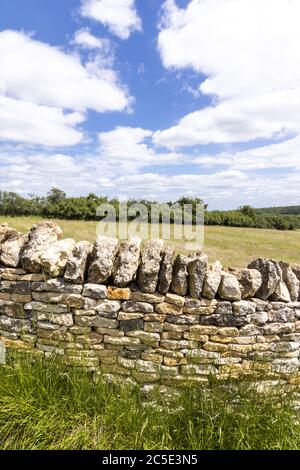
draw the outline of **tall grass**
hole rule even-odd
[[[169,405],[156,395],[142,396],[139,388],[125,385],[110,384],[101,380],[95,381],[90,373],[74,368],[65,368],[56,360],[45,361],[38,359],[34,362],[16,357],[11,357],[6,365],[0,367],[0,449],[177,449],[300,449],[300,427],[299,420],[288,396],[258,393],[246,383],[213,384],[208,388],[187,388]],[[152,403],[155,398],[157,406],[144,406]]]

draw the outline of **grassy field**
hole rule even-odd
[[[291,397],[273,393],[263,394],[256,391],[247,382],[220,384],[213,384],[208,388],[193,388],[187,389],[169,405],[161,398],[152,394],[142,395],[137,387],[116,385],[94,380],[91,374],[74,368],[65,369],[60,363],[51,359],[46,364],[39,358],[36,363],[11,357],[6,366],[0,366],[0,449],[11,450],[28,450],[45,449],[49,450],[84,449],[106,450],[141,449],[211,450],[226,449],[300,449],[300,434],[299,413],[293,410]]]
[[[204,249],[207,253],[211,262],[220,259],[225,267],[233,266],[238,267],[245,267],[251,260],[260,256],[265,257],[285,260],[291,262],[300,263],[300,231],[283,231],[213,226],[205,226],[205,238]],[[64,237],[69,237],[73,238],[77,241],[85,239],[91,241],[95,241],[97,222],[75,221],[55,220],[62,228],[64,232]],[[30,228],[32,224],[42,220],[34,217],[22,217],[18,218],[6,217],[0,217],[0,223],[6,222],[14,228],[25,233]],[[176,241],[174,244],[178,250],[184,251],[182,242]]]

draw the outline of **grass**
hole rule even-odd
[[[155,397],[165,406],[144,406],[139,389],[126,385],[109,384],[100,380],[95,382],[90,373],[73,368],[65,369],[57,360],[51,359],[46,362],[40,358],[33,362],[17,357],[11,357],[6,365],[0,367],[0,449],[9,450],[54,450],[79,449],[112,450],[135,449],[155,450],[160,449],[180,450],[255,449],[300,449],[300,431],[299,416],[296,416],[289,397],[258,393],[246,383],[213,385],[208,389],[194,388],[186,389],[169,407],[161,398]],[[148,396],[148,402],[153,400],[153,396]]]
[[[204,249],[209,256],[211,263],[219,258],[225,266],[244,267],[252,260],[260,256],[269,258],[282,259],[291,262],[300,263],[300,231],[283,231],[227,227],[214,226],[205,226],[205,238]],[[73,238],[77,241],[85,239],[91,241],[95,241],[97,222],[79,221],[55,220],[62,228],[64,232],[64,237],[69,237]],[[22,232],[28,231],[31,225],[41,220],[35,217],[0,217],[0,223],[7,222],[13,227]],[[182,242],[174,241],[177,250],[184,251],[184,247]]]

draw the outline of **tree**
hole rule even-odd
[[[248,205],[243,205],[245,206],[241,206],[239,209],[242,214],[251,218],[254,218],[255,214],[255,210],[252,206]]]
[[[57,204],[59,203],[66,198],[66,193],[61,190],[58,188],[52,188],[50,192],[47,195],[47,202],[49,202],[51,204]]]

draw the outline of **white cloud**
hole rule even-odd
[[[131,33],[135,31],[142,31],[142,23],[135,8],[135,0],[82,0],[81,12],[82,16],[91,18],[107,26],[112,33],[123,39],[128,39]]]
[[[75,126],[84,120],[84,116],[78,112],[74,113],[64,113],[61,109],[39,105],[32,103],[6,97],[0,95],[0,140],[16,142],[23,142],[29,144],[39,144],[49,146],[66,146],[78,144],[82,139],[83,133],[75,129]]]
[[[247,150],[232,152],[222,152],[216,155],[210,156],[199,156],[193,159],[193,163],[199,164],[204,167],[210,167],[224,165],[233,170],[247,171],[286,168],[297,170],[300,170],[300,155],[299,151],[300,147],[300,137],[299,135],[291,139],[275,144],[266,145],[261,147]]]
[[[164,14],[158,39],[158,46],[164,66],[168,68],[190,68],[207,76],[198,89],[204,94],[211,94],[214,99],[214,106],[186,115],[176,126],[156,134],[155,139],[157,143],[171,147],[209,143],[235,142],[252,140],[261,137],[271,137],[279,133],[299,132],[300,82],[300,53],[299,49],[300,35],[298,20],[300,13],[300,3],[296,0],[227,0],[191,0],[186,8],[180,9],[173,0],[167,0],[164,4]]]
[[[154,141],[158,144],[173,148],[200,144],[241,142],[245,142],[261,138],[277,138],[300,132],[300,86],[299,89],[284,90],[275,92],[235,98],[222,101],[215,107],[211,106],[191,113],[183,117],[178,124],[168,129],[155,132]]]
[[[74,43],[78,45],[83,48],[90,49],[98,49],[102,51],[106,51],[109,47],[109,41],[106,39],[99,37],[97,37],[92,34],[91,33],[88,28],[83,28],[75,32],[74,39]]]
[[[153,131],[142,129],[143,128],[118,127],[110,132],[103,132],[99,134],[100,149],[99,150],[101,159],[119,167],[123,171],[131,171],[151,165],[164,165],[183,161],[184,156],[180,153],[166,152],[158,152],[151,146]]]
[[[204,198],[209,204],[209,209],[235,208],[242,204],[249,203],[257,207],[261,206],[274,205],[274,201],[279,201],[283,205],[300,204],[299,188],[300,180],[300,172],[292,170],[275,175],[268,176],[263,172],[250,172],[246,173],[233,164],[226,170],[221,171],[203,172],[195,165],[193,171],[185,172],[170,163],[165,167],[167,171],[160,167],[159,171],[151,169],[150,171],[140,168],[122,166],[119,159],[114,164],[102,154],[96,155],[82,155],[73,157],[65,154],[38,153],[29,150],[25,153],[23,147],[11,148],[7,147],[1,150],[0,185],[2,190],[13,190],[26,195],[30,192],[44,194],[55,185],[63,189],[70,195],[82,195],[91,192],[113,196],[145,197],[161,200],[175,200],[184,195]],[[291,143],[296,152],[297,142]],[[148,167],[146,162],[144,168]]]
[[[0,33],[0,82],[5,90],[7,95],[19,99],[49,106],[53,106],[80,111],[91,109],[99,112],[124,110],[128,106],[130,101],[124,88],[118,84],[117,75],[111,70],[100,69],[89,63],[83,66],[79,56],[74,54],[68,54],[57,48],[36,40],[24,33],[7,30]]]

